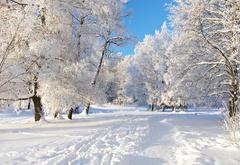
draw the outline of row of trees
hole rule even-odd
[[[171,31],[170,33],[165,22],[161,29],[151,36],[147,35],[143,42],[137,44],[134,56],[127,57],[113,51],[112,47],[124,45],[129,39],[123,27],[123,19],[129,15],[124,11],[125,1],[105,0],[98,1],[74,0],[65,1],[61,0],[7,0],[0,3],[0,19],[1,23],[0,32],[0,50],[1,55],[0,68],[0,101],[32,100],[35,108],[35,120],[38,121],[43,115],[43,108],[54,112],[56,117],[61,111],[67,111],[80,103],[84,105],[87,114],[91,104],[107,102],[119,104],[127,104],[132,103],[142,105],[148,104],[154,111],[158,105],[179,105],[186,104],[200,106],[221,106],[224,101],[228,105],[229,116],[233,118],[239,110],[239,98],[240,10],[240,5],[237,0],[215,0],[211,1],[199,0],[177,0],[169,7]]]
[[[180,87],[184,85],[184,92],[179,92],[179,86],[177,92],[182,94],[188,99],[200,100],[207,102],[207,100],[214,101],[214,100],[219,104],[224,101],[228,104],[229,116],[233,118],[239,110],[239,69],[240,49],[239,45],[240,39],[240,4],[238,0],[216,0],[212,1],[196,0],[186,0],[188,1],[179,0],[175,6],[171,8],[172,14],[172,22],[175,28],[175,41],[179,40],[180,42],[176,43],[178,49],[172,48],[176,53],[170,53],[171,56],[178,56],[179,58],[175,60],[179,67],[175,67],[174,65],[170,65],[175,75],[178,74],[182,77],[180,80]]]
[[[165,22],[161,31],[152,36],[146,36],[143,42],[138,44],[135,50],[135,54],[131,59],[128,68],[129,77],[126,85],[125,91],[126,95],[137,101],[140,104],[147,104],[152,105],[150,109],[154,110],[156,105],[169,104],[184,104],[183,102],[193,106],[204,106],[221,107],[225,102],[228,106],[229,116],[234,117],[239,110],[239,76],[240,42],[240,4],[238,0],[215,0],[211,1],[199,0],[176,0],[173,4],[169,6],[170,14],[171,35],[167,30]]]
[[[77,106],[80,102],[84,105],[87,112],[91,103],[100,103],[105,101],[109,85],[113,79],[110,75],[112,74],[111,67],[116,60],[122,58],[112,50],[113,45],[120,46],[128,40],[122,24],[124,17],[129,16],[124,11],[125,2],[112,0],[93,0],[89,1],[83,0],[71,0],[67,1],[61,0],[6,0],[0,2],[0,24],[0,93],[2,104],[7,102],[28,100],[33,103],[35,111],[35,121],[39,121],[43,116],[43,108],[52,112],[57,116],[59,112],[66,111]]]

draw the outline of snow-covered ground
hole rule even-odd
[[[56,120],[48,118],[48,122],[33,123],[32,113],[28,112],[21,113],[19,117],[8,112],[0,112],[0,165],[11,164],[33,165],[31,164],[49,165],[54,164],[63,165],[67,164],[86,165],[158,165],[164,164],[171,165],[190,165],[194,164],[225,165],[240,165],[240,148],[237,144],[233,145],[227,140],[227,136],[222,127],[222,120],[219,112],[215,111],[209,112],[183,112],[179,113],[161,112],[147,112],[143,109],[134,107],[124,108],[123,107],[99,108],[95,108],[95,112],[88,116],[74,115],[74,120]]]

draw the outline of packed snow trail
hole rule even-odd
[[[124,116],[109,116],[94,118],[88,117],[72,121],[60,121],[48,123],[45,123],[38,125],[27,123],[22,124],[22,128],[18,128],[19,125],[14,124],[7,129],[2,129],[2,137],[6,137],[5,139],[1,138],[1,144],[6,145],[6,148],[0,149],[0,161],[4,164],[67,164],[83,164],[90,165],[103,164],[101,165],[110,164],[120,164],[125,155],[134,154],[138,151],[138,146],[143,138],[147,134],[148,126],[143,124],[146,118],[136,117],[134,116],[128,117]],[[16,144],[22,141],[27,144]],[[17,141],[15,144],[15,142],[11,144],[11,141]]]
[[[13,117],[5,118],[0,121],[0,130],[1,134],[0,139],[0,164],[21,164],[26,165],[30,164],[49,165],[47,164],[62,165],[66,164],[73,165],[151,165],[159,165],[163,164],[170,165],[196,164],[223,165],[239,165],[240,161],[240,150],[239,146],[230,145],[227,141],[220,123],[221,119],[218,112],[210,113],[211,112],[201,113],[169,113],[134,111],[126,109],[121,111],[98,111],[103,113],[92,114],[87,117],[79,116],[75,115],[74,121],[62,120],[51,120],[47,123],[33,123],[31,118],[23,117]]]
[[[179,114],[175,113],[166,115],[163,114],[159,115],[154,115],[149,118],[149,133],[143,146],[141,156],[145,157],[146,163],[153,165],[158,165],[159,163],[165,165],[190,165],[194,164],[205,165],[240,165],[240,145],[233,145],[228,141],[227,136],[223,134],[222,122],[220,117],[218,113],[209,113],[211,114],[205,113],[197,113]],[[141,160],[134,163],[137,164],[141,164]]]

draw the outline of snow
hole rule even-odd
[[[231,144],[226,133],[222,127],[222,119],[219,111],[184,112],[178,113],[164,112],[146,112],[145,108],[137,107],[127,107],[111,106],[100,107],[94,106],[89,116],[74,114],[72,121],[66,119],[64,114],[64,120],[55,120],[48,116],[46,122],[33,123],[33,112],[25,112],[18,115],[8,112],[0,112],[0,130],[1,134],[0,139],[0,164],[37,164],[46,165],[51,164],[62,165],[60,164],[79,165],[157,165],[162,164],[173,165],[192,164],[223,165],[227,164],[236,165],[240,164],[240,147],[236,144]]]

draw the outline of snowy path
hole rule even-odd
[[[0,164],[21,164],[25,165],[36,164],[46,165],[51,164],[62,165],[66,164],[89,165],[150,165],[168,164],[173,165],[194,164],[239,165],[240,161],[240,150],[238,146],[229,146],[224,138],[219,116],[216,113],[195,115],[194,113],[182,114],[157,113],[124,111],[125,112],[113,112],[106,114],[97,114],[87,117],[80,117],[72,121],[63,120],[59,121],[50,120],[50,122],[37,124],[26,118],[13,120],[13,117],[7,124],[6,121],[0,121],[0,130],[1,134],[0,139]]]
[[[0,149],[0,161],[4,164],[9,164],[13,163],[20,164],[66,164],[67,161],[70,164],[88,164],[92,165],[99,164],[121,164],[121,161],[124,155],[133,154],[137,152],[137,148],[143,138],[147,132],[147,126],[143,124],[146,119],[132,116],[128,117],[109,116],[101,118],[85,118],[73,121],[74,122],[65,121],[61,121],[57,123],[49,123],[45,124],[28,126],[29,123],[22,124],[21,128],[14,124],[7,128],[1,129],[1,136],[7,138],[0,138],[2,144],[6,147]],[[22,141],[27,144],[16,144]],[[14,141],[12,145],[10,141]],[[51,128],[56,125],[56,128]]]
[[[149,133],[144,145],[143,146],[143,151],[141,155],[143,157],[142,160],[146,160],[146,163],[153,165],[163,164],[180,165],[191,164],[198,165],[240,165],[240,146],[231,146],[223,134],[223,129],[220,120],[219,116],[215,114],[211,115],[207,114],[196,115],[194,113],[192,114],[153,115],[155,116],[149,118]],[[134,164],[141,164],[142,161],[138,161]]]

